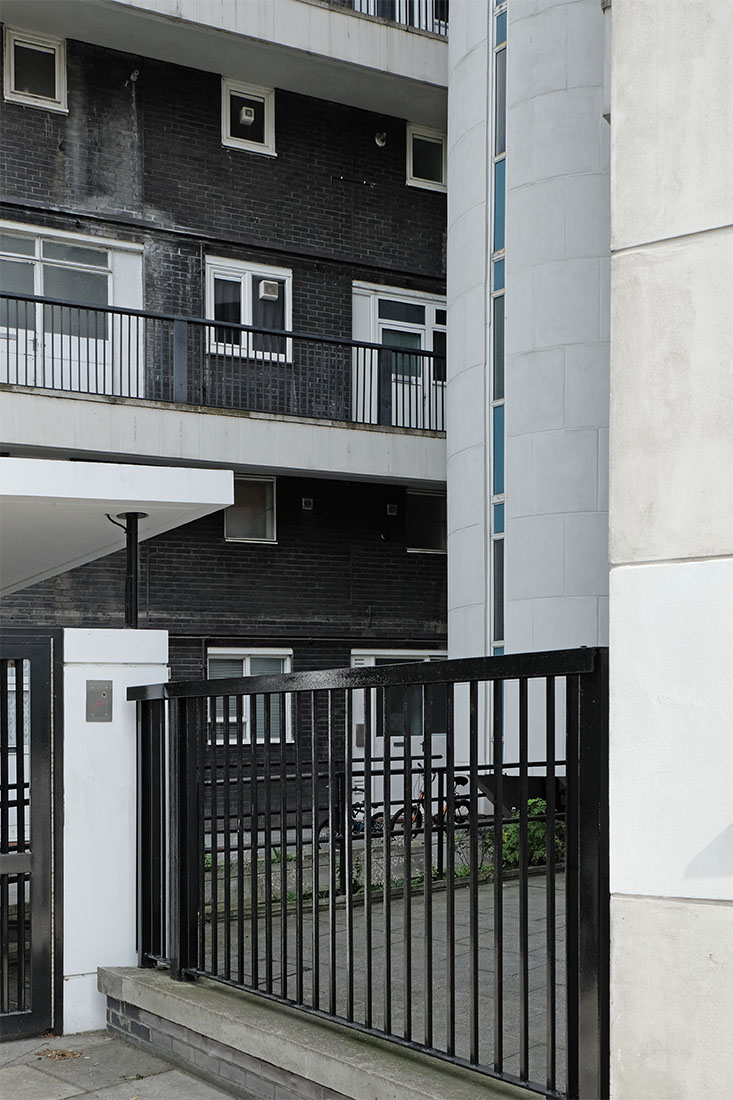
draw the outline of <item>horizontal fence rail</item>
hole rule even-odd
[[[606,650],[582,650],[237,679],[164,684],[128,689],[139,708],[139,952],[141,965],[169,965],[175,978],[206,976],[552,1096],[605,1098],[608,1086],[608,911],[606,785]]]
[[[109,307],[95,307],[46,298],[0,294],[0,382],[70,392],[153,400],[217,408],[434,431],[444,431],[445,359],[429,351],[397,348],[337,338]]]

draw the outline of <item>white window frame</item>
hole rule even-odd
[[[5,26],[4,34],[4,97],[6,101],[18,103],[23,105],[68,114],[65,40],[30,31]],[[15,44],[35,48],[40,48],[41,52],[54,52],[56,97],[52,98],[15,90]]]
[[[408,542],[408,533],[407,528],[405,525],[406,553],[416,554],[443,555],[447,555],[447,521],[446,523],[446,547],[442,549],[435,549],[410,546]],[[445,500],[447,509],[447,498],[446,493],[434,492],[430,490],[406,490],[406,495],[429,497]]]
[[[214,322],[214,283],[217,278],[232,282],[239,282],[241,286],[242,318],[239,324],[252,325],[251,301],[254,281],[271,279],[284,281],[285,307],[285,331],[292,331],[292,270],[219,257],[206,257],[206,308],[208,324],[208,349],[210,353],[248,359],[261,359],[272,362],[292,362],[293,354],[292,339],[287,338],[285,353],[254,349],[247,346],[220,343],[216,342],[216,328],[221,327],[226,328],[226,322]]]
[[[433,351],[433,331],[447,332],[447,323],[439,324],[436,319],[436,310],[448,311],[446,296],[360,281],[354,281],[352,285],[352,308],[354,321],[353,340],[367,340],[371,342],[381,344],[382,329],[392,329],[407,332],[421,333],[421,350]],[[379,299],[425,306],[426,316],[423,324],[394,320],[379,318]],[[357,312],[353,307],[354,296],[369,298],[369,332],[360,331],[357,318]]]
[[[227,512],[236,505],[230,506],[224,510],[224,537],[226,542],[239,543],[273,544],[277,542],[277,507],[276,502],[277,482],[275,477],[252,477],[235,475],[234,482],[251,481],[262,483],[268,483],[272,485],[272,536],[264,538],[233,536],[227,534]]]
[[[273,157],[277,156],[275,145],[275,89],[252,85],[228,78],[222,76],[221,93],[221,139],[224,146]],[[230,135],[230,97],[232,93],[242,95],[248,98],[262,101],[264,106],[264,141],[260,143]]]
[[[224,658],[230,660],[242,660],[243,664],[242,676],[250,676],[249,663],[251,658],[266,657],[276,657],[284,661],[283,674],[291,672],[293,652],[292,648],[266,648],[208,647],[207,652],[207,676],[213,683],[217,679],[208,677],[210,658]],[[251,728],[250,701],[249,696],[245,696],[242,701],[243,725],[243,737],[241,743],[245,745],[252,745]],[[294,739],[292,716],[291,695],[285,695],[285,744],[293,743]],[[224,745],[223,718],[220,729],[216,728],[216,745]],[[229,745],[240,744],[237,730],[230,727]],[[210,714],[209,727],[219,725],[218,720]],[[280,738],[273,737],[271,732],[271,745],[280,745]],[[257,745],[265,744],[264,739],[255,741]]]
[[[371,648],[369,649],[352,649],[350,656],[350,668],[376,667],[377,660],[386,659],[388,663],[394,661],[401,663],[427,663],[435,661],[444,661],[449,657],[446,650],[427,650],[395,649],[379,650]],[[354,699],[353,706],[354,711],[352,736],[356,755],[361,755],[363,751],[363,738],[365,730],[358,731],[360,717],[362,728],[364,724],[364,703]],[[371,707],[372,743],[375,737],[380,736],[377,731],[376,698],[376,689],[371,689],[372,699]]]
[[[419,125],[408,123],[406,147],[407,154],[406,175],[406,182],[408,186],[442,192],[447,192],[447,135],[442,131]],[[415,136],[425,138],[432,141],[440,141],[442,154],[441,162],[442,168],[442,181],[427,180],[415,175],[413,169],[413,140]]]

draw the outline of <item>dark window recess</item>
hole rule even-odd
[[[274,527],[274,484],[270,481],[235,479],[234,486],[234,504],[225,510],[225,538],[231,540],[273,540],[275,536]]]
[[[56,62],[55,51],[38,47],[31,47],[16,43],[14,49],[14,91],[50,99],[56,99]]]
[[[379,319],[391,320],[414,324],[424,325],[425,319],[425,306],[413,303],[380,298],[378,304]]]
[[[264,101],[256,98],[247,97],[237,93],[230,93],[230,133],[231,137],[261,144],[265,144],[265,108]]]
[[[443,149],[442,142],[415,135],[413,135],[412,173],[414,178],[439,183],[443,183]]]
[[[214,317],[216,321],[227,322],[237,324],[241,324],[241,283],[222,279],[214,279]],[[233,345],[239,345],[241,341],[241,331],[217,326],[215,330],[215,339],[217,343]]]
[[[435,314],[435,324],[445,326],[447,323],[447,311],[444,309],[436,309]]]
[[[493,309],[493,324],[494,374],[494,389],[493,396],[494,400],[500,400],[504,398],[504,295],[494,298]]]
[[[501,641],[504,637],[504,539],[498,539],[493,542],[494,552],[494,571],[493,584],[494,606],[494,638]]]
[[[434,381],[445,382],[446,378],[446,333],[443,331],[433,331],[433,350],[435,357],[433,360],[433,377]]]
[[[258,276],[252,276],[252,323],[253,327],[281,330],[285,329],[285,282]],[[286,338],[270,336],[262,333],[254,333],[253,338],[253,346],[256,351],[282,355],[286,352]],[[277,287],[277,297],[274,297],[273,287]]]
[[[441,495],[414,493],[406,494],[406,542],[409,549],[440,551],[446,551],[446,497]]]

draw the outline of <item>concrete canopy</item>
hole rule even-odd
[[[231,471],[5,457],[0,459],[0,595],[5,595],[124,548],[126,541],[125,532],[106,517],[117,518],[120,513],[134,511],[148,514],[139,521],[139,539],[144,540],[221,509],[233,503],[233,475]]]

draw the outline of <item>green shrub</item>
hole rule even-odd
[[[547,808],[545,799],[536,798],[528,800],[527,851],[529,866],[542,865],[546,864],[546,820]],[[519,868],[520,826],[519,821],[503,826],[502,835],[502,845],[503,865],[508,868]],[[564,820],[555,819],[555,858],[557,862],[563,862],[565,854],[565,825]]]

